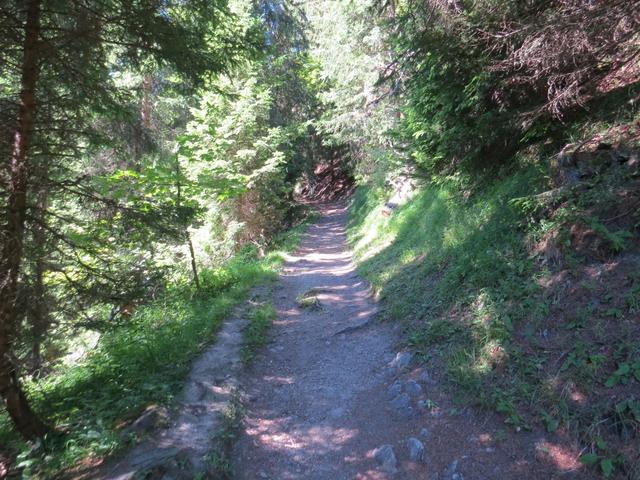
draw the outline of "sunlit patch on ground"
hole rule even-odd
[[[261,418],[250,420],[246,433],[262,446],[260,447],[278,451],[300,450],[307,453],[322,454],[335,450],[339,450],[346,443],[353,439],[359,433],[355,430],[344,428],[337,428],[329,426],[315,425],[308,428],[291,428],[291,418],[268,419]]]
[[[581,469],[582,465],[579,461],[579,456],[578,452],[565,446],[558,445],[545,440],[541,440],[535,444],[537,458],[542,461],[551,462],[559,471],[566,472],[575,471]]]

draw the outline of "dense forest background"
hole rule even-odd
[[[359,184],[352,212],[351,237],[359,262],[394,318],[411,320],[415,349],[441,345],[454,382],[483,405],[501,412],[518,430],[540,421],[553,431],[563,425],[582,436],[592,463],[608,477],[614,469],[638,476],[638,450],[623,445],[639,433],[640,412],[637,386],[640,376],[637,263],[625,257],[616,268],[615,297],[596,286],[558,313],[559,274],[635,252],[640,225],[638,175],[640,48],[640,2],[633,0],[427,0],[346,0],[291,2],[284,0],[87,1],[23,0],[0,5],[0,204],[0,396],[0,453],[26,477],[48,477],[90,456],[108,455],[127,445],[118,425],[146,405],[174,400],[190,361],[248,289],[276,272],[279,249],[293,245],[286,230],[302,222],[308,210],[298,199],[328,198]],[[536,331],[566,329],[571,347],[548,358],[528,350]],[[570,382],[595,396],[590,408],[573,408],[565,397]],[[546,380],[553,367],[567,377],[555,385]],[[616,387],[616,397],[605,401],[604,390]],[[441,286],[424,293],[435,277]],[[586,311],[594,294],[600,303]],[[456,319],[450,312],[472,312]],[[402,290],[403,304],[392,300]]]

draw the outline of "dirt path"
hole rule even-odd
[[[346,208],[338,206],[323,207],[321,219],[308,230],[297,253],[287,261],[280,283],[275,291],[275,303],[279,316],[273,328],[273,341],[269,348],[255,359],[255,365],[241,381],[250,401],[245,429],[234,453],[234,469],[238,479],[274,478],[334,479],[352,477],[376,467],[368,455],[369,450],[384,442],[392,425],[387,418],[384,397],[386,365],[393,357],[394,332],[389,327],[371,322],[376,313],[376,304],[371,300],[368,286],[356,273],[346,246],[345,229]],[[296,299],[313,289],[319,301],[320,306],[300,307]]]
[[[346,208],[335,205],[323,207],[321,219],[308,230],[298,251],[287,262],[274,298],[279,317],[272,330],[272,344],[256,357],[254,365],[239,378],[248,399],[244,427],[233,453],[234,479],[324,479],[494,479],[588,478],[576,459],[577,451],[567,445],[566,439],[537,432],[512,434],[500,418],[456,406],[440,386],[443,375],[416,367],[409,354],[394,350],[400,335],[391,325],[376,321],[377,306],[370,296],[368,286],[355,272],[345,237]],[[312,289],[320,305],[301,308],[298,299]]]

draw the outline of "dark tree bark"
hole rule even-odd
[[[38,169],[38,173],[35,177],[39,184],[35,193],[35,206],[34,215],[35,221],[32,227],[33,249],[33,281],[31,307],[29,311],[29,321],[32,333],[32,360],[31,371],[35,376],[39,375],[42,364],[41,346],[48,331],[51,323],[50,319],[47,292],[45,287],[44,278],[46,271],[45,260],[47,239],[46,232],[46,213],[48,206],[48,200],[49,192],[46,183],[47,173],[46,164]]]
[[[8,177],[6,182],[7,204],[3,216],[0,234],[3,243],[0,255],[0,393],[6,409],[20,434],[27,439],[42,437],[49,429],[33,412],[21,387],[15,362],[12,352],[18,318],[17,299],[19,276],[24,250],[25,225],[29,171],[28,153],[33,133],[37,105],[35,92],[39,74],[39,47],[41,2],[37,0],[29,0],[26,4],[26,17],[21,80],[20,106],[13,141],[12,151],[8,167]]]
[[[196,259],[193,244],[191,239],[190,234],[187,228],[185,228],[184,235],[187,244],[189,249],[190,261],[194,283],[198,291],[202,290],[201,289],[198,272]],[[176,157],[176,182],[177,194],[176,203],[179,208],[181,201],[181,186],[180,182],[181,170],[179,161]]]
[[[201,290],[195,254],[193,244],[188,230],[185,230],[185,235],[189,249],[192,273],[194,282],[197,290]]]

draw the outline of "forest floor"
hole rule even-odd
[[[240,374],[240,383],[245,393],[245,415],[231,459],[231,477],[240,479],[478,479],[592,478],[578,461],[579,449],[570,438],[541,431],[512,431],[497,415],[459,405],[444,388],[445,371],[425,371],[410,353],[401,350],[402,333],[401,326],[377,320],[377,307],[368,285],[356,272],[346,241],[345,227],[348,209],[340,204],[322,205],[320,219],[308,229],[297,252],[287,260],[279,282],[274,289],[274,303],[278,316],[271,331],[269,346],[256,354],[251,366]]]
[[[574,439],[563,434],[540,431],[515,431],[497,414],[463,405],[446,386],[446,369],[430,364],[428,368],[402,344],[406,336],[401,322],[383,321],[369,285],[357,272],[346,239],[347,207],[342,203],[318,204],[320,218],[308,228],[298,249],[286,259],[277,283],[253,290],[251,300],[238,307],[219,333],[218,339],[194,362],[176,412],[148,411],[136,423],[144,430],[141,443],[112,463],[74,473],[73,478],[101,478],[106,480],[222,478],[256,480],[422,479],[435,480],[597,478],[577,460],[581,454]]]

